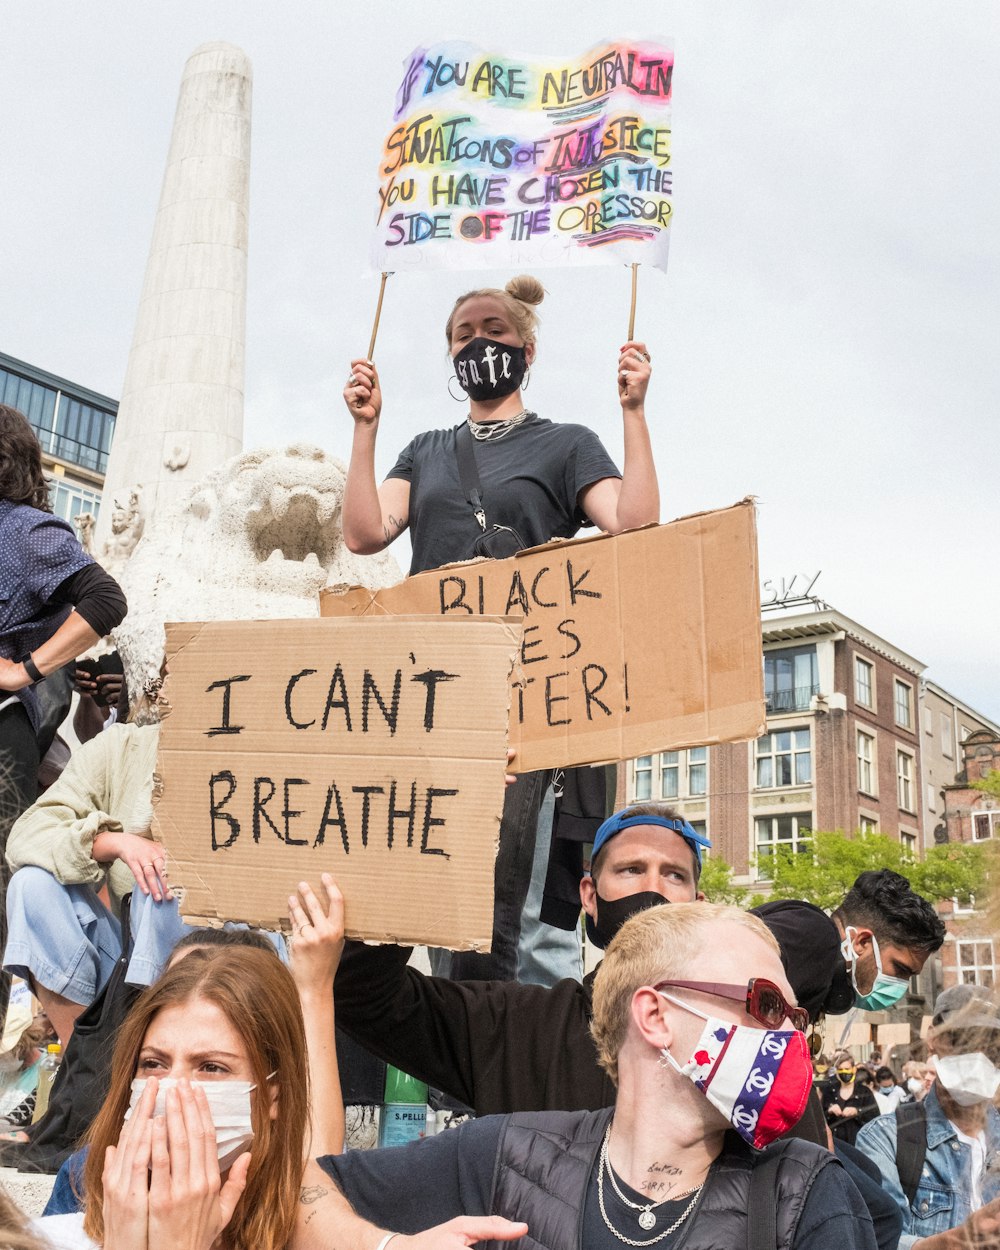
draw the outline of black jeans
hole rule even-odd
[[[494,922],[491,953],[487,954],[470,951],[432,952],[432,968],[435,974],[448,976],[453,980],[493,980],[512,981],[516,979],[518,946],[522,915],[530,885],[538,815],[546,791],[551,781],[551,771],[522,774],[506,791],[500,830],[500,843],[495,869]]]
[[[0,710],[0,953],[7,945],[6,887],[9,877],[5,854],[8,835],[15,820],[36,800],[38,791],[39,747],[34,731],[23,704],[18,700]],[[0,974],[0,1020],[5,1015],[9,996],[10,974],[3,970]]]

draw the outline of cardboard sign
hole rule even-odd
[[[674,58],[672,48],[662,41],[625,39],[607,41],[569,59],[529,57],[454,40],[417,47],[405,63],[392,120],[379,161],[377,218],[371,256],[375,270],[467,269],[644,262],[666,269],[672,209],[671,119]]]
[[[364,621],[304,620],[175,624],[167,625],[167,678],[161,696],[168,709],[160,731],[154,830],[170,854],[171,880],[183,889],[181,915],[192,924],[239,920],[270,928],[288,925],[287,899],[301,879],[318,888],[321,871],[333,873],[345,894],[347,934],[354,937],[489,951],[493,927],[494,869],[504,791],[510,675],[522,640],[520,621],[400,618]]]
[[[524,628],[519,671],[512,676],[510,743],[518,751],[513,768],[522,771],[623,760],[657,751],[756,738],[765,728],[755,516],[752,500],[731,507],[629,532],[547,544],[502,561],[476,561],[425,572],[377,593],[361,588],[321,593],[322,615],[361,617],[414,612],[471,618],[479,614],[522,615]]]

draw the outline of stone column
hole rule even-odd
[[[113,558],[126,556],[148,518],[174,501],[205,474],[242,449],[252,70],[247,56],[235,46],[220,42],[201,45],[185,64],[165,173],[110,457],[95,547]],[[116,500],[127,511],[131,494],[139,489],[138,515],[128,525],[119,512],[114,536],[110,526]]]

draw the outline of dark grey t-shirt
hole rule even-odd
[[[474,450],[488,526],[499,524],[513,528],[528,546],[575,535],[582,526],[592,524],[576,505],[579,492],[600,479],[622,477],[596,433],[579,424],[558,423],[534,416],[499,441],[474,441]],[[463,493],[455,451],[455,429],[428,431],[417,436],[404,450],[387,477],[410,481],[409,524],[412,547],[411,574],[472,557],[472,547],[481,530]]]

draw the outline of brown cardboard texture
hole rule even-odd
[[[424,572],[377,593],[360,588],[321,592],[322,615],[360,617],[412,613],[473,617],[479,614],[522,615],[524,626],[520,671],[513,674],[510,737],[517,771],[624,760],[652,752],[758,737],[765,727],[755,513],[752,499],[734,506],[628,532],[545,544],[502,561],[477,561]]]
[[[166,713],[160,731],[154,830],[168,850],[171,881],[183,889],[181,915],[195,925],[236,919],[269,928],[288,927],[288,895],[305,879],[320,893],[320,872],[331,871],[344,892],[347,935],[380,941],[489,951],[493,925],[494,867],[503,804],[511,669],[522,641],[520,620],[400,617],[367,620],[304,620],[172,624],[167,626],[167,678],[161,695]]]

